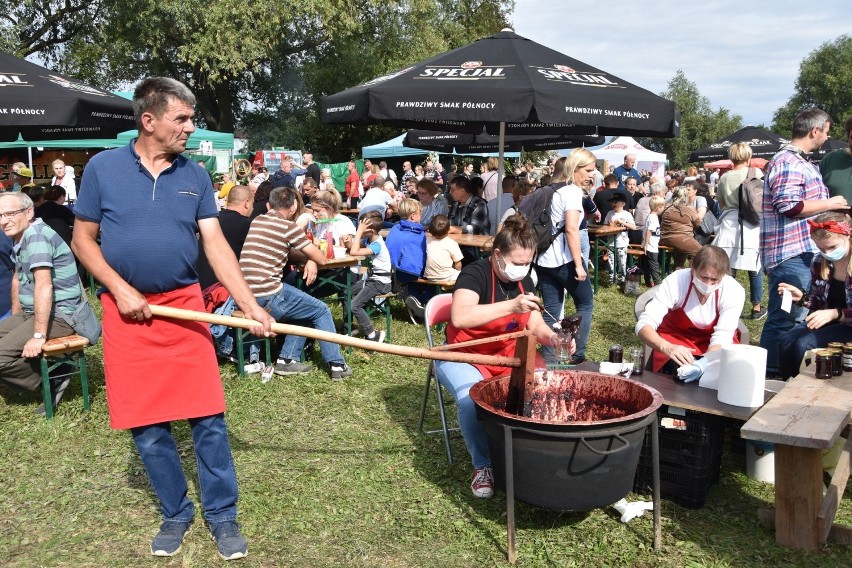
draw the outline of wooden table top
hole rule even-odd
[[[621,233],[628,230],[626,227],[620,226],[598,225],[588,224],[589,236],[600,237],[609,236]]]
[[[794,378],[770,401],[761,408],[742,428],[742,436],[745,438],[792,446],[820,449],[830,448],[849,421],[852,410],[852,373],[845,373],[827,380],[816,379],[811,366]]]
[[[656,389],[662,396],[665,404],[676,407],[704,413],[722,416],[744,421],[749,419],[761,407],[740,407],[723,403],[718,400],[716,390],[700,387],[697,381],[692,383],[684,383],[669,375],[654,373],[646,370],[640,375],[631,375],[631,379]],[[578,369],[597,372],[600,364],[587,361],[577,366]],[[765,390],[764,402],[768,400],[775,394]]]
[[[493,243],[493,236],[489,235],[479,235],[455,233],[451,233],[447,235],[461,246],[470,246],[479,248],[485,251],[491,250]],[[386,238],[390,232],[390,229],[382,229],[379,234],[384,238]]]
[[[358,262],[365,260],[366,256],[354,256],[346,254],[348,255],[337,257],[333,259],[327,259],[326,264],[318,267],[320,271],[354,266],[358,264]],[[305,265],[299,264],[298,266],[300,270]]]

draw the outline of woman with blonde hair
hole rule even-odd
[[[700,225],[701,221],[697,212],[689,204],[689,196],[688,189],[683,186],[678,186],[673,189],[671,202],[660,215],[661,234],[660,245],[668,246],[674,249],[674,268],[681,268],[685,263],[687,256],[696,254],[703,246],[694,239],[694,229]]]
[[[575,338],[577,347],[572,359],[576,364],[585,360],[585,351],[591,327],[593,307],[593,294],[581,250],[580,226],[584,216],[583,202],[584,190],[591,188],[595,178],[594,173],[596,161],[594,154],[583,148],[576,148],[565,158],[557,161],[552,185],[556,188],[551,204],[551,220],[554,230],[553,241],[547,250],[536,258],[535,265],[544,306],[544,320],[550,326],[563,316],[566,290],[574,301],[576,312],[582,316],[579,336]],[[547,362],[555,362],[554,348],[545,346],[542,352]]]
[[[490,201],[497,197],[498,187],[499,162],[498,157],[490,156],[485,163],[485,170],[481,175],[484,184],[483,199]]]
[[[716,197],[722,210],[718,223],[713,244],[725,250],[731,260],[731,275],[736,277],[736,270],[745,270],[749,272],[750,296],[752,307],[751,319],[756,320],[763,319],[768,313],[761,305],[763,290],[763,281],[762,268],[759,256],[760,244],[760,224],[752,224],[739,216],[739,188],[747,178],[763,178],[762,172],[758,169],[748,167],[753,153],[748,143],[735,143],[728,148],[728,155],[733,163],[733,168],[720,177],[716,189]]]
[[[849,258],[852,251],[852,227],[846,213],[828,212],[809,219],[810,237],[820,252],[814,256],[811,266],[811,280],[809,290],[805,291],[786,283],[779,284],[777,292],[781,296],[786,290],[791,293],[793,301],[809,309],[806,319],[782,335],[780,341],[780,372],[783,380],[796,375],[805,352],[811,349],[827,346],[829,342],[852,342],[852,263]]]

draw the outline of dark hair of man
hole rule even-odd
[[[813,128],[817,128],[821,129],[831,120],[829,114],[818,108],[810,108],[798,114],[794,119],[792,127],[792,134],[793,138],[803,138],[807,136]]]
[[[852,131],[852,116],[848,117],[850,118],[847,118],[844,124],[844,130],[848,139],[849,136]]]
[[[521,214],[516,214],[507,218],[500,230],[494,238],[493,248],[498,249],[504,254],[508,254],[517,248],[521,248],[525,250],[535,250],[537,246],[537,239],[535,234],[526,218]]]
[[[269,205],[272,209],[279,210],[289,209],[295,203],[295,190],[291,191],[291,188],[285,187],[277,187],[272,189],[268,200]]]
[[[303,191],[307,185],[308,188],[314,188],[318,187],[316,182],[313,178],[309,176],[305,176],[304,181],[303,179],[302,185]]]
[[[431,220],[429,226],[429,232],[435,239],[442,239],[449,233],[450,225],[449,219],[446,215],[440,214],[434,216]]]
[[[45,185],[41,184],[29,188],[28,193],[33,202],[39,202],[42,198],[47,199],[46,196],[48,189]]]
[[[380,161],[379,163],[380,169],[384,169],[387,168],[387,163],[384,161]]]
[[[144,80],[135,88],[133,99],[133,107],[137,130],[142,128],[141,118],[144,113],[148,112],[158,117],[162,117],[172,100],[182,101],[193,108],[196,104],[196,99],[191,90],[182,83],[173,79],[165,77],[153,77]]]
[[[614,174],[608,174],[603,178],[603,183],[605,187],[608,187],[614,184],[617,185],[618,183],[618,177]]]
[[[469,194],[473,194],[474,191],[470,180],[463,176],[458,176],[451,179],[450,185],[454,185],[458,188],[462,189]]]
[[[250,197],[252,196],[250,187],[242,185],[232,186],[227,197],[227,205],[232,205],[242,203]]]
[[[504,192],[511,192],[514,188],[516,184],[516,179],[513,175],[508,175],[503,178],[502,183],[502,188]]]

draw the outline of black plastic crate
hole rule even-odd
[[[698,445],[703,445],[707,443],[713,443],[724,436],[724,427],[725,421],[724,417],[662,405],[658,411],[658,418],[660,437],[679,441],[692,442]],[[674,424],[677,427],[666,427]]]
[[[719,479],[721,467],[721,453],[715,461],[702,468],[691,468],[660,462],[660,489],[661,497],[672,501],[686,508],[698,509],[703,507],[710,490]],[[653,472],[650,458],[644,459],[640,458],[634,483],[634,493],[650,493],[653,483]]]
[[[722,431],[715,435],[707,436],[701,443],[697,442],[688,434],[682,434],[678,431],[667,432],[660,428],[659,441],[660,462],[665,462],[673,466],[682,466],[699,469],[708,467],[720,457],[724,447],[724,436]],[[651,454],[650,428],[646,433],[641,456],[650,460]]]

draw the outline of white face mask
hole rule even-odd
[[[500,270],[506,278],[510,281],[516,282],[521,280],[529,273],[529,266],[521,265],[517,265],[507,261],[501,255],[500,260],[502,260],[503,267]]]
[[[832,262],[838,262],[846,256],[847,250],[847,246],[838,246],[830,252],[820,252],[821,255],[826,259]]]
[[[693,285],[700,293],[704,295],[708,295],[722,287],[722,283],[720,282],[714,285],[709,285],[694,276],[692,280]]]

